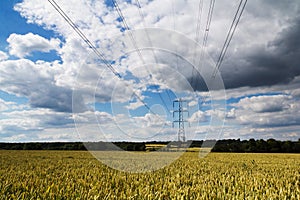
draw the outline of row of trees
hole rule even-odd
[[[82,142],[52,142],[46,143],[34,142],[31,142],[27,143],[0,143],[0,150],[87,150]]]
[[[263,139],[258,140],[252,139],[248,140],[244,140],[242,141],[238,139],[239,140],[222,140],[218,141],[212,150],[212,151],[217,152],[247,152],[268,153],[266,152],[275,153],[300,153],[300,139],[297,141],[278,141],[274,139],[263,140]]]
[[[146,151],[146,146],[150,144],[167,144],[170,142],[163,142],[154,141],[150,142],[114,142],[113,144],[108,142],[90,142],[86,143],[78,142],[60,142],[40,143],[36,142],[26,143],[0,143],[0,150],[65,150],[115,150],[138,151]],[[300,153],[300,139],[297,141],[280,141],[273,139],[264,140],[262,139],[258,140],[252,139],[249,140],[231,139],[228,140],[211,141],[210,140],[211,144],[215,144],[212,150],[214,152],[247,152],[268,153],[266,152],[275,153]],[[202,147],[203,141],[189,141],[190,148],[197,147]],[[178,147],[182,145],[178,143]]]
[[[80,142],[31,142],[27,143],[0,143],[0,150],[88,150],[116,150],[137,151],[145,151],[146,147],[145,143],[125,142],[117,142],[113,143],[107,142],[88,142],[84,143]]]

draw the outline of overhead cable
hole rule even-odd
[[[214,10],[215,0],[211,0],[210,3],[208,14],[206,26],[205,31],[205,33],[203,41],[203,46],[206,47],[209,33],[210,29],[210,25],[212,20],[213,12]]]
[[[218,69],[219,70],[222,63],[225,55],[227,51],[229,45],[232,39],[239,22],[244,10],[247,3],[247,0],[240,0],[240,2],[238,8],[236,12],[229,30],[225,41],[219,56],[217,61],[216,64],[215,69],[213,75],[213,77],[215,77],[217,73]]]
[[[195,45],[194,49],[193,60],[192,65],[193,63],[192,70],[191,85],[194,90],[194,76],[195,78],[194,72],[196,71],[195,67],[196,63],[195,59],[196,57],[197,48],[200,36],[201,21],[202,15],[203,4],[203,0],[199,0],[198,9],[197,23],[196,28]],[[202,51],[200,54],[200,57],[202,57]]]
[[[81,38],[94,52],[98,57],[100,57],[105,64],[113,73],[116,76],[120,79],[121,79],[121,76],[114,68],[105,58],[104,54],[99,51],[91,42],[85,35],[78,27],[69,17],[54,0],[48,0],[48,1],[54,8],[63,18],[72,28]]]
[[[123,80],[123,79],[120,73],[118,73],[115,69],[106,59],[103,53],[99,51],[85,35],[78,27],[70,18],[61,8],[55,1],[56,0],[48,0],[48,1],[53,7],[63,18],[71,27],[81,38],[93,51],[99,58],[101,58],[104,63],[113,73],[116,76],[121,80]],[[135,91],[132,91],[134,96],[146,107],[148,111],[155,115],[159,115],[154,112],[151,109],[143,100]],[[128,86],[126,82],[123,83],[127,85],[125,86]]]
[[[114,6],[115,7],[118,14],[121,19],[121,21],[125,27],[126,30],[129,30],[129,35],[133,45],[137,52],[142,62],[145,63],[145,62],[141,53],[140,49],[139,49],[136,41],[127,23],[125,18],[124,17],[122,12],[116,0],[112,0],[112,2]]]
[[[118,1],[112,0],[117,10],[117,12],[127,30],[129,30],[129,27],[119,6],[117,2]],[[129,32],[132,42],[135,48],[138,52],[139,56],[144,64],[145,64],[145,62],[141,53],[137,45],[137,43],[134,37],[131,32]],[[140,3],[139,0],[135,0],[138,8],[139,14],[142,19],[143,26],[146,27],[145,18],[143,11],[142,13],[142,8]],[[167,105],[165,101],[160,92],[158,92],[159,97],[164,105],[168,111],[169,114],[170,112],[170,110]],[[153,46],[153,44],[148,32],[146,28],[145,31],[150,47],[154,47]],[[153,48],[151,48],[151,50],[155,60],[155,63],[158,64],[158,60]],[[170,96],[168,90],[166,90],[168,96],[171,102]],[[150,74],[151,74],[148,68],[146,67],[147,72]]]

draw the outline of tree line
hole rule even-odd
[[[167,145],[169,142],[150,141],[152,142],[112,142],[114,143],[106,142],[43,142],[14,143],[0,143],[0,150],[88,150],[115,150],[138,151],[146,151],[147,145],[152,144],[163,144]],[[248,140],[232,139],[228,139],[226,140],[221,140],[217,141],[211,140],[212,144],[216,143],[212,149],[212,152],[235,152],[242,153],[246,152],[261,153],[300,153],[300,139],[297,141],[280,141],[273,139],[264,140],[262,139],[257,140],[253,139]],[[204,141],[188,141],[190,148],[197,147],[201,147]],[[179,142],[177,146],[182,146]]]
[[[212,150],[214,152],[240,152],[267,153],[300,153],[300,139],[297,140],[299,141],[279,141],[274,139],[262,140],[264,139],[254,140],[256,139],[245,140],[241,141],[240,139],[235,140],[231,139],[233,140],[222,140],[218,141]]]

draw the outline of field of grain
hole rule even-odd
[[[169,166],[154,172],[144,173],[127,173],[112,169],[102,164],[88,152],[62,151],[0,151],[0,199],[281,199],[300,199],[300,154],[254,154],[210,153],[204,158],[199,158],[197,152],[188,152]]]

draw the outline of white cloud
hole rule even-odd
[[[73,138],[77,138],[70,133],[72,129],[74,133],[74,126],[72,117],[70,113],[56,112],[48,109],[38,108],[40,109],[8,110],[0,114],[0,120],[1,140],[10,142],[23,140],[24,141],[47,141],[46,138],[52,141],[61,136],[65,134],[70,134],[69,139]]]
[[[203,122],[207,120],[206,117],[208,117],[206,113],[200,110],[199,110],[195,112],[194,112],[190,118],[187,120],[192,123],[195,122]]]
[[[0,61],[2,61],[8,59],[8,56],[5,52],[1,51],[0,52]]]
[[[113,116],[108,113],[99,111],[85,111],[87,112],[77,113],[73,113],[72,117],[77,125],[82,124],[95,124],[99,123],[102,124],[109,123],[113,121]]]
[[[299,108],[300,106],[298,102],[287,96],[281,95],[275,95],[271,96],[265,96],[253,97],[247,98],[240,100],[240,102],[236,104],[237,108],[235,113],[236,121],[242,125],[246,125],[254,127],[272,127],[289,126],[298,125],[300,122],[300,115]]]
[[[198,101],[194,100],[193,100],[189,102],[188,106],[191,107],[198,105]]]
[[[15,104],[14,102],[10,102],[4,101],[4,100],[0,98],[0,112],[8,110],[11,106]]]
[[[8,131],[18,132],[23,131],[29,131],[29,130],[33,131],[42,129],[43,128],[39,127],[39,119],[25,118],[18,117],[20,118],[15,117],[8,119],[4,119],[0,120],[0,128],[2,132],[3,133],[4,133]]]
[[[236,117],[235,114],[236,110],[237,109],[233,108],[229,110],[226,116],[226,118],[230,118],[228,119],[232,118],[235,118]]]
[[[9,42],[9,47],[8,45],[10,55],[13,55],[18,57],[21,58],[31,55],[31,53],[36,51],[43,52],[48,52],[52,50],[58,50],[60,44],[60,40],[52,38],[49,40],[40,36],[36,34],[30,33],[23,35],[12,33],[7,39],[8,44]]]
[[[247,97],[240,100],[236,105],[237,106],[245,110],[251,110],[257,113],[272,112],[279,112],[289,108],[289,100],[292,98],[286,95],[277,95],[275,96],[261,96]]]
[[[225,139],[239,138],[244,139],[249,139],[253,138],[260,139],[267,139],[274,138],[276,139],[285,141],[286,140],[298,140],[300,136],[299,130],[300,126],[299,125],[293,126],[270,127],[251,127],[247,126],[243,125],[245,126],[232,126],[224,127],[223,132],[222,138]]]
[[[163,139],[174,137],[171,135],[176,133],[176,129],[172,129],[170,123],[163,118],[163,116],[159,116],[149,113],[143,116],[137,117],[130,117],[124,114],[116,114],[112,116],[111,114],[104,112],[98,111],[94,112],[77,113],[73,115],[80,138],[85,141],[99,141],[103,140],[112,141],[139,141]]]
[[[136,124],[141,127],[143,128],[154,127],[162,127],[168,122],[165,122],[165,119],[163,119],[163,116],[157,115],[151,113],[147,113],[145,116],[137,117],[133,117],[133,120],[135,120]]]
[[[138,101],[131,103],[127,106],[126,107],[127,109],[134,110],[144,105],[141,101]]]
[[[35,127],[49,127],[72,124],[73,120],[71,119],[71,115],[68,113],[56,112],[49,109],[45,109],[41,108],[41,109],[21,110],[19,110],[3,113],[3,115],[10,119],[19,120],[25,119],[26,123],[26,120],[33,121],[32,126]],[[27,129],[27,125],[25,125],[23,129]],[[27,124],[31,127],[30,123]]]

